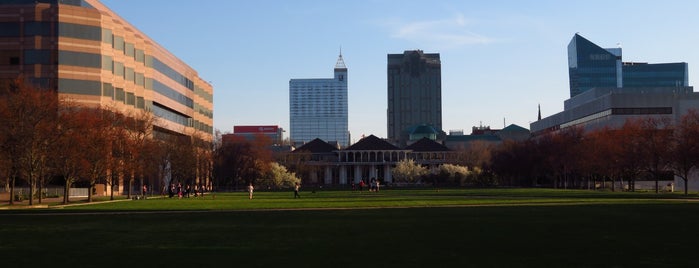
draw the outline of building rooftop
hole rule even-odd
[[[401,149],[373,135],[364,138],[359,141],[351,146],[345,149],[347,151],[367,151],[372,150],[376,151],[381,150],[399,150]]]
[[[433,152],[450,151],[447,147],[437,142],[425,137],[410,145],[405,148],[405,149],[414,151],[415,152]]]
[[[318,138],[316,138],[293,151],[293,153],[301,152],[322,153],[329,153],[338,150],[336,147]]]

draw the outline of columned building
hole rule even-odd
[[[342,148],[349,146],[348,109],[348,70],[340,53],[334,69],[334,77],[325,79],[291,79],[289,83],[290,125],[290,138],[292,145],[299,146],[318,138]]]
[[[388,54],[387,71],[387,90],[388,96],[387,125],[388,141],[400,147],[407,146],[411,129],[422,125],[431,126],[441,131],[442,127],[441,73],[441,61],[438,53],[425,53],[420,50],[405,51],[401,54]]]
[[[289,155],[291,162],[302,162],[306,167],[304,172],[296,173],[303,178],[305,184],[346,185],[357,184],[362,180],[369,182],[372,178],[378,180],[383,184],[394,184],[393,170],[399,162],[406,160],[413,160],[418,164],[434,170],[443,164],[453,163],[457,160],[458,154],[444,146],[428,138],[424,138],[403,149],[395,146],[373,135],[366,137],[349,147],[341,150],[319,139],[314,140],[298,148]]]

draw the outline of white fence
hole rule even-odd
[[[48,188],[43,188],[42,190],[45,196],[63,196],[64,189],[60,187],[50,187]],[[89,188],[69,188],[69,197],[87,197],[88,195]],[[16,194],[27,195],[30,191],[29,187],[15,187],[14,192]],[[2,189],[1,192],[10,192],[5,189]],[[36,191],[40,190],[37,187]]]

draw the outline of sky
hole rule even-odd
[[[526,128],[537,119],[538,104],[544,117],[560,112],[569,94],[567,63],[567,46],[575,32],[604,48],[622,46],[624,61],[657,63],[672,62],[689,62],[689,84],[695,86],[699,77],[699,1],[689,0],[647,1],[641,0],[589,1],[448,1],[384,0],[322,1],[318,0],[271,1],[204,0],[101,0],[104,4],[197,71],[200,77],[214,86],[214,128],[223,133],[233,132],[233,125],[278,125],[289,131],[289,80],[293,78],[331,78],[340,49],[348,69],[349,127],[353,142],[363,135],[387,136],[387,54],[399,54],[406,50],[420,49],[427,53],[440,53],[442,73],[442,118],[444,131],[463,130],[468,134],[473,126],[487,126],[498,129],[513,123]]]

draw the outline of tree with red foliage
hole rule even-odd
[[[670,148],[670,157],[671,155],[670,167],[674,172],[674,174],[681,178],[684,182],[684,194],[688,195],[688,181],[690,172],[699,165],[699,113],[695,110],[691,109],[682,117],[675,127]]]
[[[39,171],[43,169],[42,165],[46,164],[46,147],[51,137],[59,101],[55,92],[35,88],[26,84],[24,80],[20,78],[0,88],[0,122],[3,126],[0,131],[0,141],[5,165],[9,170],[5,172],[9,177],[7,182],[10,186],[10,204],[14,204],[14,191],[15,181],[17,177],[24,179],[30,185],[29,198],[29,204],[32,206],[36,190],[37,180],[40,176]]]

